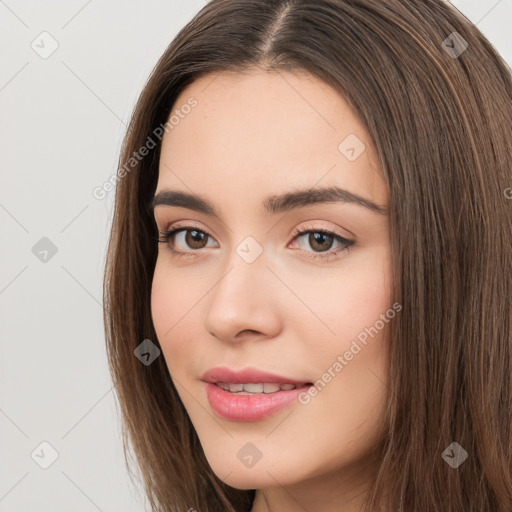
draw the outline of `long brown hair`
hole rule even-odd
[[[511,316],[512,276],[512,81],[509,67],[481,32],[449,3],[439,0],[212,0],[179,32],[156,65],[135,107],[119,160],[115,206],[104,280],[105,328],[109,363],[123,417],[123,445],[128,463],[130,442],[143,477],[144,488],[154,511],[242,512],[251,509],[255,491],[233,489],[217,478],[209,466],[194,429],[174,386],[163,357],[146,366],[133,353],[145,338],[160,346],[151,320],[150,293],[157,254],[156,227],[149,205],[157,184],[160,143],[154,129],[164,126],[181,91],[198,77],[226,70],[241,71],[257,66],[269,71],[307,71],[337,89],[364,123],[380,157],[389,192],[389,210],[394,273],[393,296],[404,308],[390,328],[390,375],[386,431],[379,446],[380,468],[367,497],[367,510],[434,511],[510,512],[512,508],[512,327]],[[469,457],[455,470],[442,455],[454,441],[466,451]],[[127,163],[150,138],[157,144],[142,158]]]

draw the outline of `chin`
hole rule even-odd
[[[276,486],[276,480],[281,485],[289,485],[294,483],[299,475],[294,474],[292,467],[275,466],[275,461],[270,460],[264,461],[261,459],[251,467],[247,467],[236,458],[234,463],[228,462],[226,455],[226,451],[213,459],[207,458],[210,466],[217,477],[231,487],[242,490],[256,489]]]
[[[221,473],[214,471],[218,478],[231,487],[242,490],[258,489],[275,486],[276,484],[276,479],[281,485],[289,483],[282,481],[280,473],[270,471],[271,476],[263,469],[256,470],[255,468],[252,469],[243,469],[238,471],[237,474],[234,470],[231,474],[227,473]]]

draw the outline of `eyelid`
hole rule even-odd
[[[191,229],[195,229],[199,231],[203,232],[211,238],[215,239],[208,230],[200,226],[195,224],[195,221],[177,221],[173,223],[172,222],[165,225],[164,229],[159,232],[163,233],[167,233],[171,231],[176,231],[181,228],[184,230]]]
[[[349,231],[345,229],[348,235],[341,233],[335,228],[308,224],[306,225],[303,224],[293,229],[290,235],[292,238],[309,230],[316,230],[320,232],[327,232],[336,234],[338,236],[351,242],[355,242],[355,236]],[[206,234],[213,239],[215,239],[208,230],[195,224],[195,221],[178,221],[165,224],[165,227],[159,232],[166,233],[170,231],[174,231],[180,228],[196,229]],[[310,222],[325,222],[323,221],[307,221]]]
[[[302,224],[297,227],[293,229],[290,236],[294,239],[297,235],[304,234],[304,232],[312,231],[317,232],[322,232],[330,234],[334,234],[339,237],[353,243],[356,241],[355,237],[352,233],[347,230],[345,230],[347,234],[342,233],[337,227],[330,227],[320,226],[313,224],[316,222],[326,222],[324,221],[307,221],[307,224]]]
[[[334,238],[345,246],[336,250],[331,249],[323,252],[315,252],[300,250],[306,253],[308,258],[324,260],[335,259],[339,252],[348,251],[356,240],[348,238],[342,234],[335,228],[318,227],[310,224],[304,225],[293,229],[290,242],[288,242],[287,247],[300,237],[312,232],[323,233]],[[200,249],[180,250],[174,248],[174,242],[170,239],[180,232],[191,230],[196,230],[201,232],[211,239],[218,243],[209,231],[199,226],[194,225],[194,221],[180,221],[173,223],[169,223],[164,230],[159,232],[166,238],[162,241],[158,239],[159,242],[168,244],[170,249],[176,256],[194,256],[201,251]],[[309,221],[313,223],[319,221]]]

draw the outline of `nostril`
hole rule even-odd
[[[243,338],[245,335],[250,334],[259,334],[258,331],[256,331],[252,329],[247,329],[243,331],[242,331],[236,335],[236,338]]]

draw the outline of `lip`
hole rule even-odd
[[[233,421],[256,421],[264,419],[297,401],[300,394],[308,390],[310,383],[250,368],[239,371],[232,370],[225,367],[218,367],[207,371],[202,377],[205,387],[207,398],[212,409],[220,417]],[[227,391],[216,385],[217,382],[236,383],[261,383],[294,384],[297,388],[287,391],[283,390],[272,393],[247,395],[240,395]]]
[[[219,382],[236,383],[268,383],[301,385],[309,383],[306,381],[301,381],[260,370],[253,368],[248,368],[238,371],[225,367],[216,367],[205,372],[201,378],[204,382],[213,383]]]
[[[297,401],[300,394],[306,391],[311,386],[307,385],[287,391],[278,391],[274,393],[247,395],[238,395],[224,390],[214,383],[205,383],[206,387],[206,394],[211,407],[220,417],[233,421],[255,421],[262,420]]]

